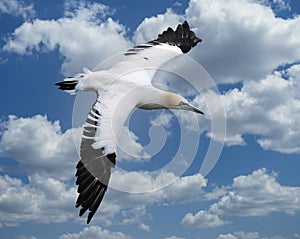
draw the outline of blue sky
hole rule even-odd
[[[159,2],[106,0],[100,1],[36,1],[0,0],[0,69],[2,78],[0,138],[0,237],[4,239],[30,239],[53,238],[66,239],[111,238],[119,239],[130,238],[190,239],[194,238],[239,239],[283,238],[288,239],[300,238],[300,178],[299,174],[300,132],[300,41],[300,2],[295,0],[217,0],[163,1]],[[133,113],[119,146],[127,152],[119,152],[117,166],[112,175],[111,187],[90,226],[85,224],[85,218],[79,218],[75,207],[76,191],[74,175],[78,155],[77,151],[81,130],[80,125],[91,102],[91,95],[71,96],[58,90],[54,85],[65,77],[81,72],[83,67],[93,68],[101,62],[137,44],[151,40],[169,26],[173,27],[187,19],[192,28],[203,41],[188,54],[207,71],[216,87],[204,89],[200,92],[190,91],[189,86],[178,79],[169,80],[168,84],[175,90],[188,96],[193,103],[208,113],[203,117],[194,118],[192,114],[165,110],[153,112],[138,110]],[[224,146],[216,164],[208,174],[201,175],[199,171],[210,145]],[[194,67],[189,76],[201,85],[201,80],[197,71]],[[226,119],[226,137],[222,133],[222,119]],[[171,162],[176,171],[163,171]],[[146,150],[149,145],[154,147],[157,153],[153,154]],[[179,145],[184,145],[184,150],[178,153]],[[215,146],[211,149],[217,154],[219,148]],[[151,140],[162,143],[156,147]],[[212,130],[212,121],[216,127]]]

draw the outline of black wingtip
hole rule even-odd
[[[187,21],[185,21],[181,24],[178,24],[178,25],[175,31],[171,28],[170,27],[165,31],[161,34],[159,34],[157,39],[153,41],[149,42],[152,43],[169,43],[169,44],[178,46],[181,49],[183,53],[187,53],[188,52],[200,42],[203,40],[199,38],[198,38],[192,30],[191,32],[189,25]]]
[[[84,215],[88,210],[87,224],[89,224],[100,205],[107,190],[111,171],[111,169],[115,164],[116,153],[111,153],[113,154],[103,155],[103,159],[99,161],[104,163],[104,168],[103,177],[95,178],[89,171],[81,160],[78,163],[76,167],[77,171],[76,172],[76,178],[77,176],[76,184],[78,184],[78,188],[77,191],[79,194],[75,204],[75,208],[80,208],[79,213],[80,217]]]
[[[91,221],[94,215],[94,213],[90,212],[89,213],[87,219],[87,223],[88,225]]]
[[[74,90],[76,86],[78,83],[78,81],[76,80],[69,80],[71,81],[66,81],[55,83],[56,87],[57,85],[59,89],[64,90]]]

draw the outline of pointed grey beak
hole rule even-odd
[[[204,114],[201,110],[196,107],[195,107],[188,103],[181,102],[180,107],[181,109],[190,111],[200,114],[204,115]]]
[[[189,105],[190,107],[190,111],[192,111],[196,113],[204,115],[204,112],[203,112],[199,109],[191,105]]]

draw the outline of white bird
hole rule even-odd
[[[173,58],[188,52],[201,41],[190,28],[186,20],[183,24],[179,24],[175,31],[170,27],[155,39],[147,43],[136,46],[124,53],[124,57],[122,61],[118,62],[109,69],[93,72],[85,69],[84,73],[75,76],[67,78],[62,82],[56,83],[59,88],[70,93],[74,93],[80,91],[93,91],[97,93],[97,99],[88,115],[84,126],[80,150],[80,160],[76,166],[77,170],[76,175],[79,195],[76,202],[76,207],[81,207],[79,214],[80,217],[89,209],[87,221],[89,223],[100,205],[108,186],[111,174],[111,169],[115,166],[116,160],[116,144],[115,140],[120,134],[122,127],[131,111],[135,108],[149,109],[178,109],[192,111],[200,114],[204,114],[201,110],[191,105],[186,99],[179,95],[156,88],[151,82],[157,69],[162,65]]]

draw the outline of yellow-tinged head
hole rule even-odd
[[[177,109],[186,110],[194,112],[201,114],[204,114],[201,110],[196,107],[191,105],[185,98],[177,94],[169,92],[166,92],[164,95],[164,105],[166,108],[173,109]]]

